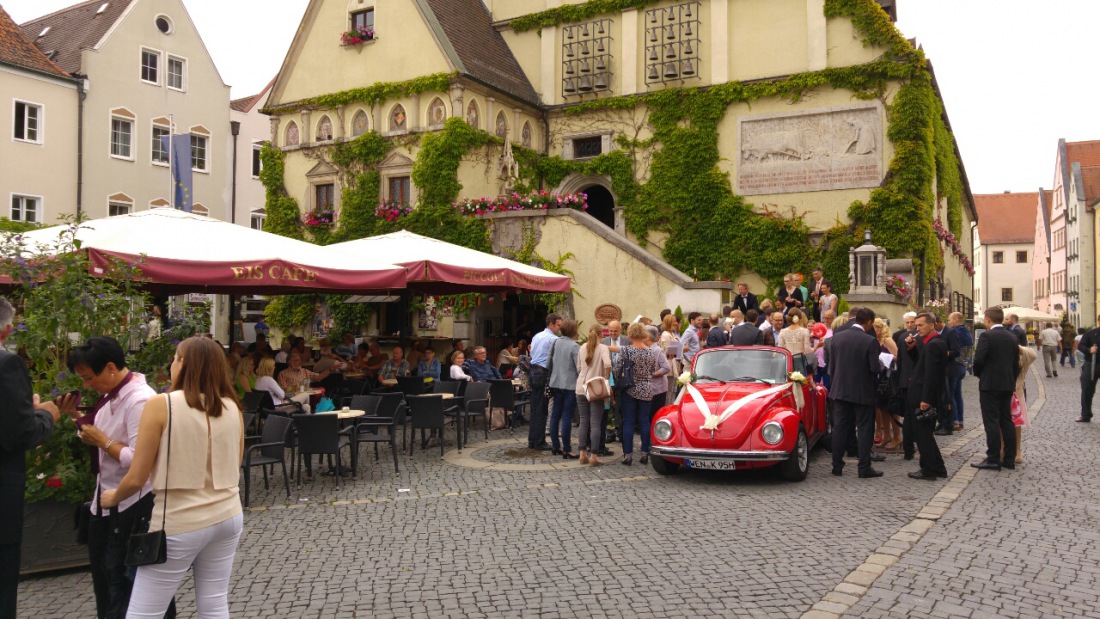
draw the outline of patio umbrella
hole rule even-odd
[[[469,292],[497,292],[516,291],[538,293],[570,291],[571,278],[493,255],[405,231],[391,233],[332,245],[325,248],[330,251],[374,256],[408,268],[408,288],[435,294],[449,294]]]
[[[1056,322],[1061,322],[1062,316],[1046,313],[1035,309],[1013,306],[1001,308],[1005,315],[1011,314],[1015,314],[1021,322],[1045,321]]]
[[[196,292],[224,294],[264,294],[343,293],[387,291],[406,287],[405,267],[378,262],[365,253],[351,253],[332,249],[173,209],[155,209],[83,222],[75,235],[81,243],[80,250],[88,252],[93,273],[103,273],[111,257],[130,261],[142,259],[140,268],[149,288],[161,294]],[[23,233],[28,248],[47,253],[57,248],[59,236],[67,226],[56,226]],[[11,283],[8,279],[0,278],[0,283]]]

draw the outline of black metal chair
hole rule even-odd
[[[244,506],[249,506],[250,488],[251,483],[250,469],[255,466],[260,466],[263,472],[265,490],[270,490],[268,467],[272,467],[276,462],[281,465],[287,497],[290,497],[289,479],[286,467],[285,455],[286,439],[291,426],[291,420],[286,417],[275,415],[268,419],[264,426],[259,443],[249,446],[246,451],[241,466],[245,484],[244,499]]]
[[[427,430],[435,430],[439,431],[440,450],[441,458],[444,453],[444,431],[446,423],[446,416],[444,412],[444,400],[437,395],[422,395],[405,398],[409,408],[409,415],[412,429],[414,433],[417,429],[421,430],[422,449],[428,442],[423,431]],[[415,451],[415,433],[410,443],[410,456]],[[457,436],[458,431],[456,425],[456,441],[461,439]]]
[[[529,394],[529,392],[516,392],[510,380],[491,380],[490,401],[494,408],[503,408],[508,416],[509,429],[513,429],[524,423],[523,411],[530,407],[530,400],[521,397]]]
[[[429,388],[423,377],[397,377],[397,390],[407,396],[412,395],[421,395],[427,392]]]
[[[395,472],[399,472],[398,453],[396,438],[396,430],[399,425],[404,429],[405,423],[405,406],[403,398],[398,398],[395,403],[391,398],[381,398],[373,396],[359,396],[379,399],[373,406],[374,412],[356,420],[355,425],[350,428],[352,468],[358,472],[358,457],[360,446],[364,443],[372,443],[374,447],[376,462],[380,460],[378,448],[379,444],[385,443],[390,445],[394,462]],[[383,429],[387,430],[386,435],[378,432]],[[353,406],[356,410],[364,410],[357,407]]]
[[[253,424],[254,424],[257,417],[256,412],[242,412],[242,423],[246,440],[257,438]]]
[[[475,382],[467,385],[463,399],[463,405],[461,410],[463,435],[463,445],[468,444],[469,425],[474,421],[480,418],[483,422],[485,440],[489,439],[489,426],[487,415],[490,398],[491,385],[487,382]]]
[[[339,417],[334,414],[296,414],[292,416],[297,432],[297,455],[298,459],[297,484],[301,488],[301,474],[303,465],[308,465],[309,455],[335,455],[335,469],[336,489],[340,490],[340,480],[342,473],[342,462],[340,456],[340,449],[345,446],[350,446],[350,439],[339,432]]]

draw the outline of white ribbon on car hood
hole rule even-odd
[[[698,409],[704,416],[704,422],[700,429],[704,430],[715,431],[719,425],[748,404],[756,400],[779,394],[788,389],[792,391],[798,407],[803,408],[802,399],[801,384],[795,382],[774,386],[751,394],[732,403],[719,415],[712,414],[710,407],[693,383],[687,385],[688,392]]]

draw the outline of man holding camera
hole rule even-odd
[[[992,308],[985,311],[984,322],[987,330],[978,340],[974,360],[974,375],[979,378],[980,405],[987,442],[987,458],[979,463],[971,463],[973,467],[985,470],[1015,469],[1016,442],[1015,427],[1011,417],[1011,399],[1016,387],[1016,381],[1020,372],[1019,355],[1019,338],[1005,326],[1003,309]]]
[[[943,400],[949,351],[947,343],[934,329],[936,317],[928,312],[920,312],[915,319],[916,335],[909,334],[905,337],[906,353],[912,363],[906,394],[905,414],[918,449],[920,470],[907,475],[913,479],[935,481],[937,477],[947,477],[947,470],[932,431],[937,419],[936,407]]]

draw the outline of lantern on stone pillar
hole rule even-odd
[[[850,293],[859,294],[886,294],[885,285],[885,271],[886,253],[885,249],[874,245],[871,239],[871,234],[869,230],[865,233],[863,245],[849,250],[849,267]]]

